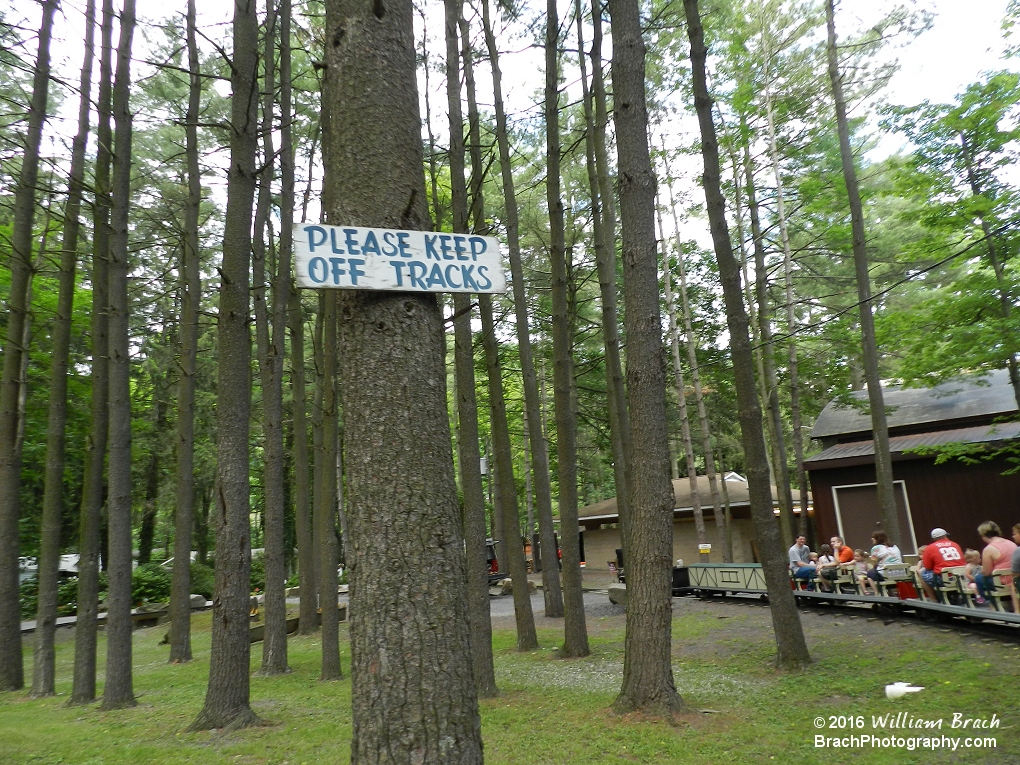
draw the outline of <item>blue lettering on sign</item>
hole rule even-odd
[[[456,274],[459,268],[456,264],[449,264],[445,270],[445,277],[448,287],[452,289],[460,289],[463,284],[456,283],[452,274]]]
[[[431,272],[427,281],[427,286],[430,288],[434,286],[439,286],[445,289],[447,285],[443,277],[442,268],[439,263],[433,265]]]
[[[348,259],[349,273],[352,285],[357,286],[358,284],[358,277],[366,275],[364,271],[357,267],[365,264],[365,260],[361,259],[352,258]]]
[[[409,278],[411,286],[423,290],[427,290],[427,286],[422,278],[427,273],[427,268],[425,264],[417,261],[412,261],[409,265]]]
[[[337,233],[335,229],[330,229],[330,241],[332,252],[335,254],[345,254],[343,249],[338,246],[336,237],[336,233]]]
[[[325,258],[321,257],[314,257],[309,261],[308,268],[309,278],[315,283],[320,284],[326,281],[328,273],[328,267]],[[317,272],[321,269],[321,278],[317,276]]]
[[[306,226],[304,229],[308,235],[309,251],[313,253],[316,247],[325,244],[327,236],[326,230],[319,226],[312,225],[310,226]],[[322,236],[316,242],[316,234]]]
[[[329,258],[332,269],[333,284],[340,284],[340,276],[344,274],[345,270],[340,267],[346,262],[344,258]]]
[[[408,258],[412,257],[412,253],[410,252],[408,240],[410,235],[406,232],[398,232],[397,236],[399,244],[399,253],[401,257]]]
[[[468,241],[470,245],[472,260],[477,261],[478,256],[485,253],[487,249],[487,243],[485,239],[481,237],[470,237]]]
[[[395,240],[396,236],[395,232],[389,231],[385,231],[383,234],[384,245],[381,254],[387,256],[393,256],[397,254],[398,250]]]
[[[358,232],[358,230],[353,228],[343,229],[345,236],[345,243],[349,254],[357,255],[361,253],[359,249],[359,243],[355,236]]]
[[[400,261],[395,261],[391,260],[390,263],[395,269],[396,282],[396,286],[399,287],[403,286],[403,269],[408,265]]]
[[[443,234],[439,236],[440,242],[440,247],[443,259],[449,260],[455,259],[453,255],[449,254],[451,252],[450,241],[452,237],[449,235]]]
[[[463,265],[461,268],[463,279],[463,288],[466,289],[470,286],[472,288],[476,291],[478,290],[478,286],[472,275],[472,271],[474,270],[474,266]]]
[[[436,243],[438,239],[438,235],[431,235],[426,234],[425,237],[426,259],[433,258],[436,260],[441,260],[439,253],[436,248]]]
[[[375,254],[376,255],[380,255],[380,250],[375,232],[370,230],[366,235],[361,254],[367,256]]]
[[[478,277],[479,279],[477,283],[478,288],[482,290],[487,290],[492,287],[492,282],[486,275],[488,267],[484,265],[480,265],[478,268]]]
[[[464,246],[466,237],[461,236],[454,236],[454,250],[456,254],[456,259],[459,261],[464,261],[468,260],[467,251]]]

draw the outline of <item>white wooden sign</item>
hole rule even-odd
[[[318,224],[297,224],[294,229],[295,268],[298,287],[426,292],[502,293],[507,290],[497,238],[471,235]]]

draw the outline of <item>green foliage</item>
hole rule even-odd
[[[263,555],[252,556],[251,566],[250,587],[252,591],[257,590],[264,591],[266,586],[265,564]]]
[[[213,569],[200,563],[196,562],[191,564],[190,571],[190,594],[201,594],[208,599],[212,598],[214,586],[214,573]]]
[[[138,567],[132,572],[132,601],[136,604],[150,602],[167,602],[170,595],[172,577],[171,573],[157,563],[149,563]]]
[[[65,616],[74,615],[77,610],[77,591],[78,581],[77,577],[61,578],[58,584],[58,616]],[[32,620],[36,618],[38,609],[38,578],[31,578],[20,585],[19,592],[21,619],[26,620]]]
[[[38,579],[34,577],[21,583],[19,590],[20,614],[22,620],[30,620],[35,618],[38,608]]]

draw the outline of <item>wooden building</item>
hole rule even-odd
[[[906,555],[930,541],[931,528],[944,527],[960,545],[980,550],[982,545],[975,528],[986,519],[996,521],[1008,536],[1008,528],[1020,521],[1020,474],[1004,475],[1009,469],[1019,467],[1004,457],[970,464],[953,458],[938,465],[934,455],[926,456],[916,450],[953,444],[985,444],[992,447],[1020,439],[1020,422],[1016,422],[1017,404],[1005,370],[949,383],[928,389],[885,388],[883,392],[887,409],[894,478],[903,539],[895,540]],[[862,408],[829,403],[817,418],[810,437],[821,441],[822,452],[804,461],[810,477],[818,539],[824,539],[839,533],[851,547],[867,548],[879,519],[870,414],[866,414],[867,391],[854,393]]]
[[[614,497],[579,509],[579,521],[582,531],[582,549],[587,568],[604,567],[616,558],[616,549],[621,547],[621,533],[616,501]],[[750,512],[749,494],[746,480],[735,473],[728,473],[726,483],[732,522],[732,537],[734,562],[752,563],[758,561]],[[698,540],[695,529],[689,479],[673,479],[674,498],[673,560],[682,559],[686,563],[699,562]],[[721,531],[713,516],[709,482],[707,476],[697,476],[698,490],[704,516],[708,541],[712,546],[710,562],[723,563]],[[773,501],[777,502],[777,490],[773,487]],[[799,493],[794,491],[795,505],[799,500]]]

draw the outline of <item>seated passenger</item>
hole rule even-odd
[[[853,551],[854,575],[863,595],[874,594],[878,594],[876,588],[873,593],[869,593],[868,588],[869,581],[868,576],[868,567],[867,557],[862,549],[857,549]]]
[[[794,578],[803,581],[810,583],[813,579],[817,570],[816,565],[811,559],[811,552],[806,543],[806,538],[802,535],[797,537],[795,544],[788,551],[790,569]]]
[[[966,570],[964,575],[968,581],[967,588],[971,595],[975,598],[975,602],[979,605],[984,605],[987,601],[977,594],[976,576],[981,572],[981,553],[972,549],[967,549],[964,553],[964,558],[966,565]]]
[[[926,546],[924,554],[921,560],[922,566],[920,573],[925,594],[932,600],[936,600],[935,587],[943,586],[941,573],[944,568],[958,566],[963,563],[963,551],[957,543],[948,539],[948,534],[943,528],[936,528],[931,531],[932,543]]]
[[[877,584],[887,578],[882,574],[886,568],[895,564],[903,564],[902,555],[897,545],[890,543],[888,536],[884,531],[876,531],[872,536],[873,546],[871,550],[871,556],[876,565],[868,571],[868,576],[872,581],[877,595],[878,591]]]
[[[979,595],[983,598],[987,599],[991,597],[997,585],[993,572],[998,569],[1010,569],[1013,553],[1017,548],[1017,544],[1002,537],[1000,528],[994,521],[987,521],[978,527],[978,532],[986,546],[982,552],[982,564],[981,571],[975,578]],[[1011,589],[1013,579],[1011,574],[1002,577],[1004,584]]]
[[[1013,553],[1011,561],[1011,571],[1013,575],[1013,579],[1014,587],[1012,591],[1014,613],[1020,614],[1020,522],[1012,527],[1013,542],[1019,546]]]
[[[831,591],[831,587],[827,583],[826,572],[833,569],[838,564],[832,553],[832,548],[826,544],[821,544],[820,549],[815,561],[819,576],[821,589],[825,591]]]

